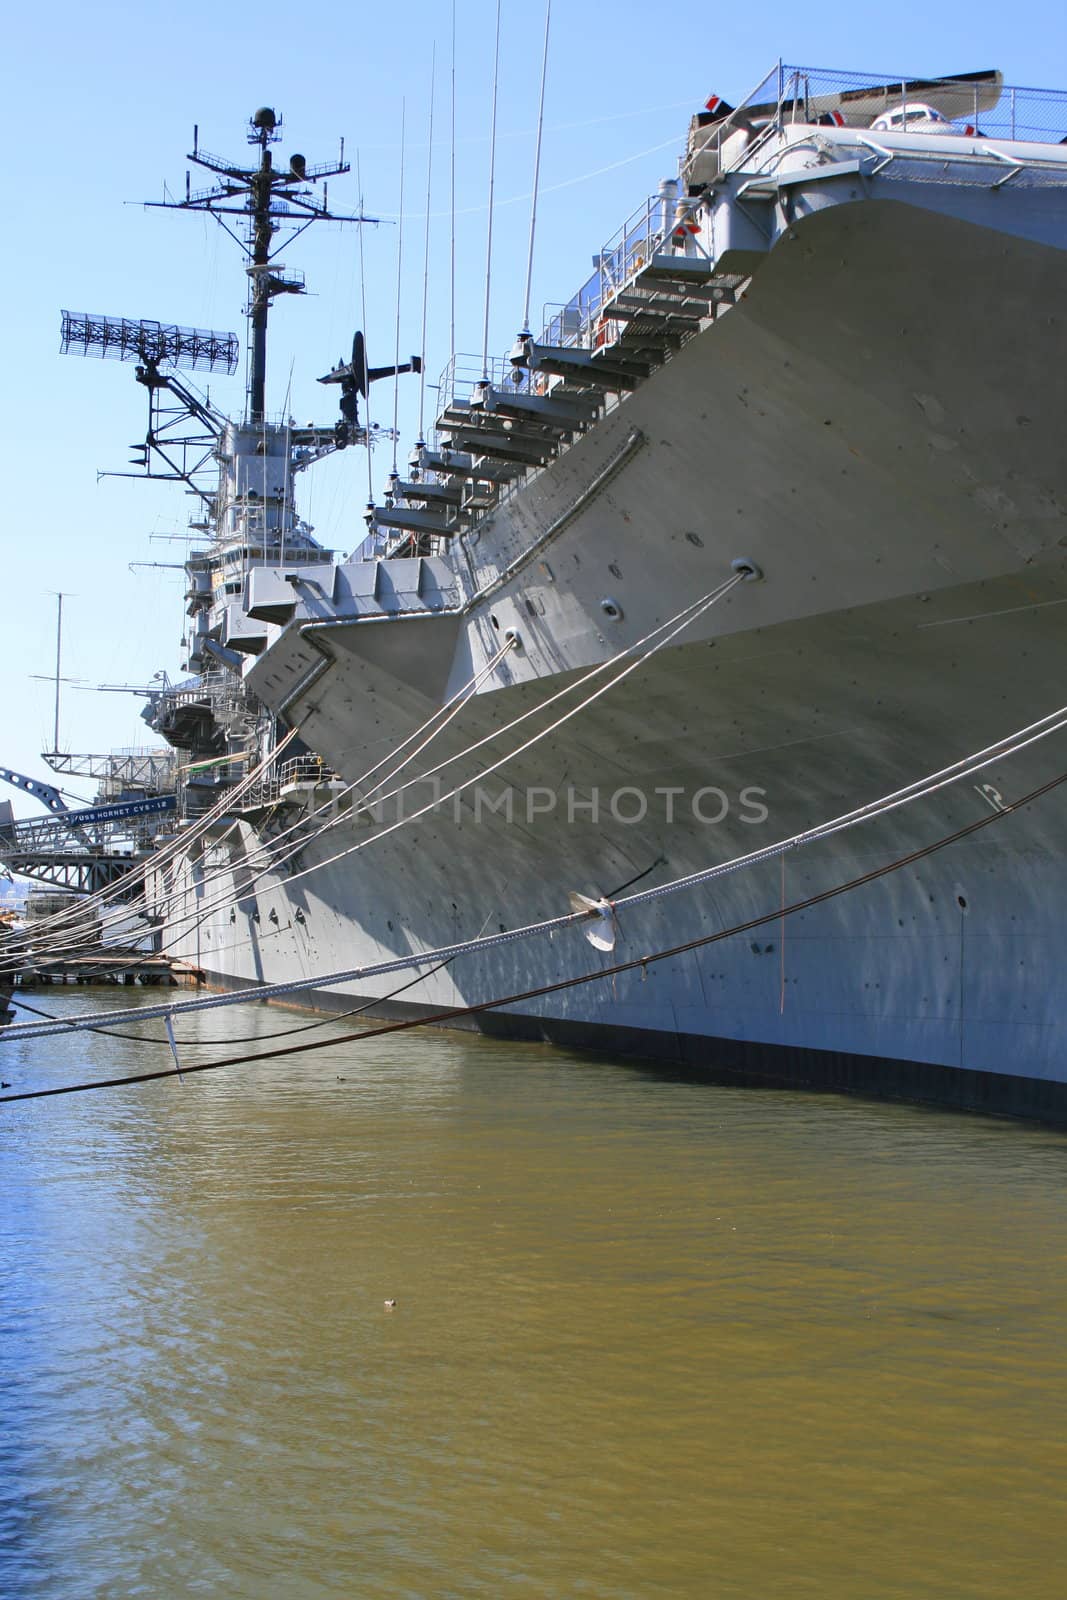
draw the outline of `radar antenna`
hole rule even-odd
[[[221,371],[231,375],[236,369],[240,346],[235,334],[179,327],[148,320],[135,321],[128,319],[63,311],[62,315],[61,353],[77,353],[121,360],[134,360],[158,366],[164,363],[193,370]]]
[[[408,363],[374,368],[368,366],[364,334],[357,330],[354,335],[350,359],[346,364],[343,359],[327,374],[318,380],[323,385],[339,384],[341,388],[340,409],[343,418],[336,431],[338,445],[342,446],[347,441],[349,430],[359,429],[359,396],[367,397],[369,384],[382,378],[409,372],[422,373],[422,359],[413,354]]]
[[[183,481],[210,506],[210,496],[196,481],[197,474],[209,464],[225,421],[207,400],[162,366],[231,374],[236,370],[240,346],[236,334],[188,328],[153,321],[62,311],[60,352],[137,362],[135,377],[148,390],[149,418],[145,442],[131,444],[131,465],[142,470],[136,473],[100,474],[108,476],[142,476]],[[150,458],[155,451],[167,470],[151,471]]]

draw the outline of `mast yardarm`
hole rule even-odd
[[[249,347],[247,420],[254,424],[265,421],[267,330],[270,305],[277,295],[305,293],[303,274],[286,272],[278,258],[280,251],[316,221],[365,222],[378,220],[358,214],[339,214],[329,208],[326,179],[351,171],[344,157],[343,139],[337,161],[310,167],[302,154],[292,154],[287,169],[275,167],[270,146],[280,141],[282,121],[270,107],[260,107],[249,120],[248,144],[259,148],[259,164],[249,167],[201,150],[197,127],[189,160],[219,176],[213,188],[193,192],[187,172],[185,198],[148,203],[162,208],[192,210],[211,214],[242,249],[247,259]],[[245,226],[243,239],[226,217],[243,218]],[[322,182],[321,200],[311,186]]]

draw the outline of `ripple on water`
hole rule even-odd
[[[1067,1544],[1058,1502],[1067,1467],[1061,1411],[1067,1222],[1063,1137],[1037,1129],[836,1099],[702,1086],[637,1067],[450,1034],[382,1040],[172,1083],[12,1107],[0,1124],[0,1190],[5,1226],[0,1305],[0,1543],[4,1596],[397,1596],[697,1596],[1058,1597]],[[138,1070],[147,1052],[131,1042],[82,1037],[17,1046],[4,1075],[35,1083]],[[183,1023],[213,1038],[290,1025],[275,1013],[248,1008]]]

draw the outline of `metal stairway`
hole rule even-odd
[[[476,382],[465,400],[454,394],[446,402],[437,421],[437,449],[420,448],[412,459],[410,480],[396,483],[385,504],[367,513],[370,524],[407,535],[395,553],[430,549],[424,539],[449,540],[477,517],[492,508],[507,485],[551,463],[603,415],[611,397],[634,391],[724,309],[733,305],[744,277],[717,272],[714,263],[687,243],[677,249],[655,249],[618,288],[605,295],[570,344],[537,343],[530,335],[521,336],[509,358],[513,388],[506,380]]]

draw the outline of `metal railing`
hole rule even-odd
[[[998,74],[923,79],[894,74],[867,74],[778,63],[727,116],[706,123],[700,114],[693,120],[684,171],[697,155],[711,155],[717,174],[759,169],[763,157],[781,146],[781,136],[799,125],[855,128],[859,142],[875,119],[903,109],[902,131],[906,131],[915,106],[931,105],[946,122],[938,131],[984,141],[1028,142],[1058,145],[1067,142],[1067,92],[1003,85]],[[664,249],[704,255],[703,244],[684,227],[687,217],[701,204],[701,196],[676,203],[666,187],[646,199],[595,256],[596,270],[565,304],[546,304],[540,344],[594,350],[604,337],[604,306],[640,272],[655,253]],[[441,409],[467,403],[485,375],[495,387],[538,392],[538,379],[503,356],[491,359],[487,375],[479,356],[455,355],[443,371],[440,389]],[[989,158],[1006,160],[996,151],[990,143]]]
[[[916,104],[933,104],[960,134],[970,127],[980,136],[1014,141],[1059,144],[1067,134],[1067,91],[1005,85],[997,78],[968,80],[948,77],[925,79],[897,75],[859,74],[829,69],[782,65],[764,83],[777,79],[778,116],[785,122],[812,122],[841,108],[851,124],[850,107],[858,107],[867,120]]]
[[[439,400],[442,413],[451,404],[465,405],[469,403],[476,389],[487,378],[490,385],[496,388],[512,388],[515,369],[507,356],[491,357],[484,365],[481,356],[457,352],[450,360],[444,369],[440,378]]]
[[[699,201],[683,201],[661,190],[647,198],[605,244],[596,257],[597,268],[565,306],[545,308],[546,318],[541,340],[545,345],[593,349],[601,340],[600,320],[605,304],[622,289],[659,253],[668,248],[673,254],[706,255],[705,247],[685,226]]]
[[[901,114],[898,131],[934,131],[924,113],[929,106],[944,123],[935,131],[980,139],[1059,145],[1067,134],[1067,91],[1004,85],[996,72],[959,77],[913,78],[898,74],[867,74],[779,63],[729,115],[703,127],[699,114],[691,128],[687,166],[699,155],[710,156],[721,173],[757,165],[758,154],[793,127],[826,125],[867,131],[879,119]]]
[[[18,870],[19,859],[28,856],[73,854],[126,853],[147,849],[167,813],[159,812],[78,822],[79,812],[21,819],[0,827],[0,858]],[[85,808],[91,814],[106,808]]]
[[[321,757],[313,754],[305,754],[282,763],[273,771],[263,777],[247,791],[240,802],[241,808],[250,810],[276,803],[283,798],[285,792],[297,785],[342,785],[344,781],[340,774],[325,763]]]
[[[304,783],[322,784],[341,781],[339,774],[325,763],[321,757],[309,754],[291,759],[281,764],[276,775],[279,788],[283,789],[291,784]]]
[[[137,788],[158,792],[173,788],[174,784],[176,757],[174,750],[164,747],[124,747],[102,754],[76,754],[57,752],[50,753],[48,763],[56,773],[83,776],[99,780],[103,789],[122,788]]]
[[[596,254],[597,268],[566,304],[546,305],[539,344],[576,348],[596,348],[599,322],[604,304],[621,289],[665,246],[686,254],[706,254],[700,242],[688,231],[679,244],[675,242],[697,201],[681,202],[661,190],[645,199]],[[444,369],[440,382],[442,412],[451,404],[467,404],[483,377],[483,365],[479,357],[457,353]],[[521,392],[540,392],[536,378],[505,356],[490,358],[488,378],[493,387]]]
[[[789,127],[825,123],[866,128],[880,116],[903,109],[907,128],[908,108],[931,103],[946,120],[944,131],[978,138],[1061,144],[1067,135],[1067,92],[1003,85],[996,75],[969,80],[952,78],[922,79],[896,75],[862,74],[778,63],[728,116],[713,124],[701,140],[698,117],[690,141],[690,153],[714,151],[722,173],[755,165],[762,148]],[[588,349],[596,344],[596,326],[606,301],[629,282],[655,252],[674,239],[687,214],[686,204],[674,209],[663,190],[648,198],[604,245],[597,258],[597,269],[565,305],[547,307],[542,343]],[[701,252],[700,242],[691,236],[684,242],[687,252]]]
[[[224,716],[246,711],[250,705],[250,697],[232,674],[212,671],[197,679],[186,680],[181,684],[156,692],[152,702],[155,721],[168,709],[199,705],[211,710],[219,721]]]

